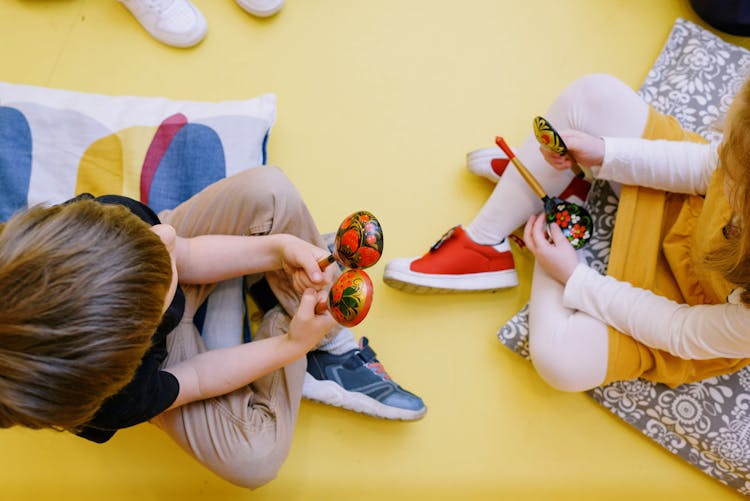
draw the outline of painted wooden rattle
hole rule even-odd
[[[329,292],[328,301],[328,310],[338,323],[347,327],[355,326],[362,321],[369,311],[373,295],[373,284],[368,274],[362,269],[373,265],[381,258],[383,247],[383,233],[379,222],[375,216],[366,211],[359,211],[350,215],[343,221],[338,229],[332,254],[318,262],[321,271],[326,269],[331,263],[336,262],[351,269],[344,271],[333,284]],[[316,313],[323,312],[320,304],[316,309]]]
[[[577,177],[584,177],[584,173],[565,143],[561,136],[548,120],[540,116],[536,116],[533,120],[533,130],[536,138],[539,143],[553,152],[563,156],[567,156],[571,160],[572,164],[571,169]]]
[[[372,266],[381,258],[383,247],[383,234],[381,226],[377,218],[368,211],[358,211],[346,217],[337,230],[332,254],[318,263],[323,271],[330,263],[337,262],[345,267],[358,269]]]
[[[502,137],[498,136],[495,143],[502,149],[537,196],[543,201],[547,224],[557,223],[564,235],[570,242],[575,249],[581,248],[591,237],[593,229],[593,221],[588,211],[583,207],[576,204],[570,203],[556,197],[549,197],[541,185],[515,155],[506,143]]]
[[[332,286],[329,292],[327,305],[330,313],[339,324],[348,327],[352,327],[360,323],[368,313],[372,302],[373,294],[373,284],[368,274],[363,269],[348,269],[341,274]]]

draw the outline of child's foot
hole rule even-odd
[[[493,182],[497,183],[509,164],[509,160],[503,151],[498,147],[490,147],[469,152],[466,156],[466,160],[467,168],[474,174],[487,178]],[[564,200],[581,205],[584,203],[591,185],[590,182],[579,177],[574,177],[571,182],[558,197]]]
[[[200,11],[188,0],[119,0],[132,14],[147,31],[155,38],[165,44],[181,48],[191,47],[197,44],[205,37],[207,30],[207,23]]]
[[[235,0],[238,5],[244,10],[253,15],[259,17],[269,17],[277,13],[283,7],[284,0]]]
[[[304,398],[386,419],[415,420],[424,416],[427,410],[421,398],[403,389],[389,377],[382,364],[377,360],[375,352],[369,346],[367,338],[363,337],[360,341],[360,347],[340,355],[336,355],[320,350],[311,351],[307,355],[308,366],[303,389]]]
[[[508,165],[509,160],[503,151],[498,147],[490,147],[472,151],[466,154],[466,164],[469,170],[475,174],[487,178],[493,182],[497,183]]]
[[[395,288],[416,293],[496,290],[518,285],[518,279],[511,250],[507,238],[495,245],[483,245],[474,243],[460,225],[450,230],[421,258],[397,258],[387,263],[383,279],[385,283]]]

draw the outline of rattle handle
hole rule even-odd
[[[567,154],[572,162],[571,169],[575,176],[582,178],[586,175],[585,174],[573,155],[572,154],[568,152]]]
[[[318,261],[318,265],[319,265],[321,271],[323,271],[332,263],[336,261],[336,260],[332,253],[328,256]]]
[[[327,310],[327,306],[325,302],[321,302],[323,303],[318,303],[315,305],[314,312],[317,316],[323,313]]]
[[[546,193],[542,186],[530,172],[515,155],[511,149],[508,146],[502,137],[498,136],[496,138],[496,143],[505,153],[531,188],[538,197],[543,199],[547,197]]]
[[[574,175],[580,178],[584,178],[585,174],[577,161],[572,153],[566,147],[566,151],[565,155],[571,162],[571,166],[570,168]]]

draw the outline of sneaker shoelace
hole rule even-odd
[[[379,376],[384,380],[391,380],[391,378],[387,372],[383,364],[378,361],[373,361],[365,364],[367,368],[368,368],[375,374]]]
[[[431,246],[430,251],[433,252],[438,250],[443,244],[446,241],[452,236],[457,227],[458,226],[454,226],[441,236],[439,240],[434,244]]]
[[[359,346],[359,350],[356,355],[371,372],[385,381],[387,381],[391,379],[382,363],[377,360],[375,353],[369,345],[369,341],[366,337],[360,338]]]

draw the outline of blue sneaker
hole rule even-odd
[[[369,346],[367,338],[363,337],[360,341],[360,348],[339,355],[335,355],[319,350],[310,351],[307,355],[308,366],[303,389],[303,397],[319,402],[386,419],[416,420],[424,416],[427,410],[421,398],[405,390],[392,380],[376,357],[375,353]]]

